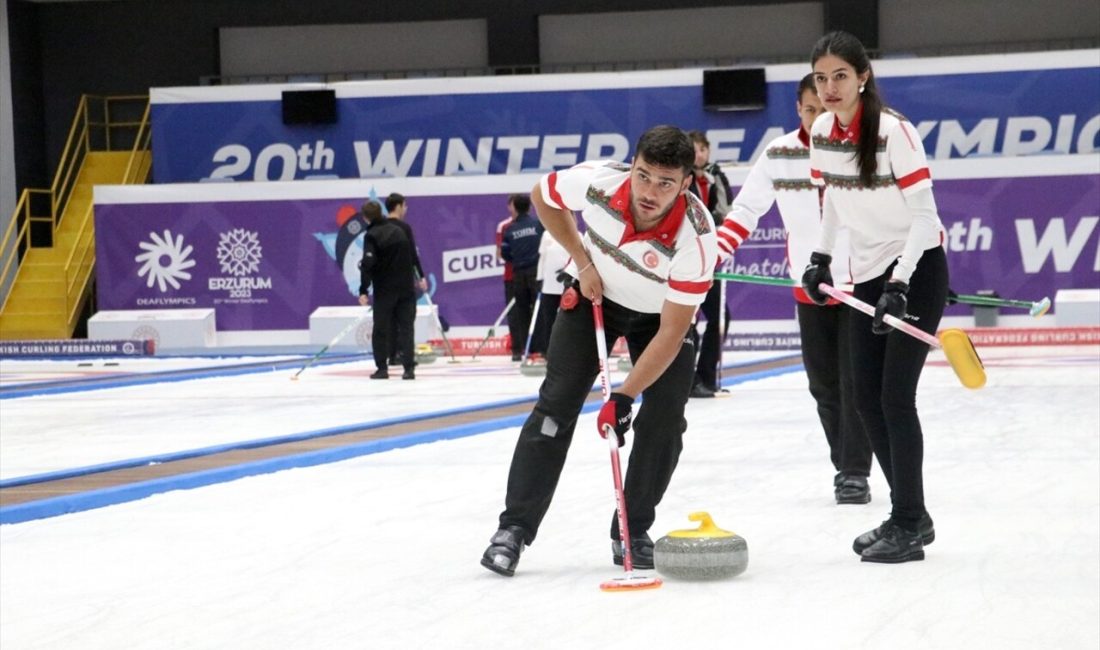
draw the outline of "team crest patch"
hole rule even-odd
[[[653,269],[657,267],[659,262],[658,255],[653,251],[651,250],[644,253],[642,257],[643,264],[649,269]]]
[[[645,268],[620,249],[613,243],[601,238],[590,229],[587,234],[593,244],[603,253],[628,270],[658,284],[665,284],[668,280],[659,276],[655,273]],[[656,257],[656,251],[648,251]]]

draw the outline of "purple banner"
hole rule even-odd
[[[345,251],[336,246],[341,230],[362,200],[351,198],[342,200],[254,201],[96,205],[98,307],[102,310],[185,307],[214,307],[218,330],[307,329],[310,313],[318,306],[357,305],[359,281],[357,263],[362,253],[362,235]],[[441,289],[443,250],[493,244],[496,224],[505,214],[506,195],[410,198],[409,222],[413,226],[433,300],[441,302],[441,315],[453,324],[471,324],[492,320],[502,304],[501,271],[494,260],[473,259],[467,263],[484,266],[497,277],[471,280]]]
[[[361,236],[353,241],[347,224],[361,203],[362,180],[256,184],[274,192],[279,186],[314,195],[273,200],[218,199],[216,194],[242,191],[241,184],[114,187],[96,193],[97,290],[99,309],[215,307],[218,330],[305,329],[315,307],[356,304]],[[1100,287],[1098,263],[1100,173],[1006,178],[937,180],[934,191],[946,229],[952,288],[961,295],[991,289],[1006,297],[1037,300],[1062,288]],[[408,221],[414,229],[432,300],[450,325],[487,325],[494,321],[504,306],[501,269],[494,256],[495,227],[506,215],[506,192],[417,195],[417,187],[386,181],[386,191],[402,191],[409,199]],[[751,240],[739,249],[732,272],[784,277],[786,268],[780,219],[767,215]],[[729,283],[726,301],[735,320],[794,318],[791,289]],[[971,308],[959,305],[948,311],[955,315],[969,314]],[[529,188],[534,183],[524,179],[515,186]],[[329,196],[316,198],[321,187]]]
[[[951,289],[960,294],[975,294],[986,289],[996,291],[1000,297],[1034,301],[1054,296],[1059,288],[1100,288],[1100,167],[1095,174],[1031,177],[936,180],[934,190],[940,216],[947,231],[947,249]],[[751,240],[737,250],[733,273],[787,277],[784,248],[776,242],[775,228],[783,228],[775,208],[762,219]],[[791,289],[728,282],[726,299],[734,319],[773,319],[794,317],[793,299],[782,305],[771,298],[778,293],[790,297]],[[971,306],[958,305],[948,308],[947,315],[958,316],[971,314]]]

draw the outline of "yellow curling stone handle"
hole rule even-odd
[[[735,533],[717,527],[708,512],[695,512],[688,516],[689,520],[701,522],[699,529],[685,529],[672,531],[668,533],[668,537],[681,538],[711,538],[734,537]]]

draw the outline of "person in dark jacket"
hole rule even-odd
[[[516,216],[503,232],[501,251],[503,259],[512,264],[513,272],[512,284],[515,303],[508,315],[511,343],[512,361],[518,361],[522,359],[538,289],[537,275],[540,243],[544,228],[537,218],[530,214],[531,199],[527,195],[516,194],[509,197],[509,206]]]
[[[391,346],[391,333],[396,331],[396,347],[401,353],[404,365],[403,380],[415,379],[413,335],[416,310],[416,300],[412,245],[402,229],[395,220],[384,218],[380,204],[369,202],[363,206],[363,213],[368,223],[363,258],[360,264],[361,278],[359,302],[364,306],[368,304],[368,288],[374,286],[373,310],[372,348],[377,371],[371,375],[371,379],[389,379],[388,363]]]
[[[416,273],[417,285],[421,292],[426,292],[428,288],[427,277],[422,266],[412,228],[406,220],[408,209],[408,203],[404,195],[395,192],[388,195],[385,202],[387,213],[402,229],[410,243],[413,267]]]
[[[727,312],[720,315],[722,282],[716,281],[712,285],[701,308],[707,323],[700,343],[696,328],[690,330],[699,351],[696,372],[691,393],[692,398],[713,398],[721,388],[718,384],[717,368],[721,361],[724,326],[729,317]],[[695,165],[689,190],[701,199],[710,212],[716,226],[721,225],[733,199],[729,181],[718,165],[709,161],[710,145],[704,133],[697,130],[687,132],[695,147]]]
[[[388,195],[385,201],[386,211],[391,219],[402,229],[409,241],[411,246],[413,268],[416,274],[417,287],[420,293],[425,293],[428,289],[427,277],[422,266],[412,228],[406,220],[408,209],[408,203],[404,195],[395,192]],[[389,365],[395,365],[403,361],[400,355],[400,350],[391,347]],[[399,339],[402,333],[398,332],[394,335]]]

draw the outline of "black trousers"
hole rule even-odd
[[[855,408],[852,359],[850,352],[849,324],[853,310],[843,305],[825,306],[797,303],[797,313],[800,332],[803,362],[809,382],[809,390],[817,405],[818,415],[830,449],[830,459],[835,470],[844,474],[869,477],[872,457],[871,446]]]
[[[899,525],[915,531],[919,520],[925,512],[923,485],[923,434],[916,407],[916,389],[929,349],[928,345],[903,332],[892,331],[886,335],[876,335],[871,330],[872,317],[859,313],[853,313],[850,330],[857,410],[871,442],[877,459],[891,489],[892,517]],[[937,247],[925,251],[910,281],[906,321],[926,332],[935,334],[944,310],[948,286],[948,271],[944,249]],[[854,296],[871,305],[875,305],[891,272],[892,266],[881,277],[855,285]]]
[[[728,312],[720,316],[722,281],[715,280],[708,292],[700,308],[707,322],[700,342],[696,344],[699,350],[695,376],[695,381],[709,388],[714,389],[720,388],[717,384],[717,369],[721,359],[722,332],[728,319]],[[692,333],[694,337],[698,336],[694,327]]]
[[[539,391],[539,397],[518,438],[509,473],[504,511],[500,514],[500,527],[518,525],[526,530],[528,542],[534,539],[552,500],[569,449],[580,412],[599,372],[591,303],[582,297],[575,309],[559,311],[552,331],[546,376]],[[680,352],[659,379],[643,392],[641,406],[636,406],[631,435],[633,440],[624,482],[630,532],[635,537],[649,530],[655,519],[655,511],[669,484],[683,448],[682,437],[687,425],[683,414],[691,387],[695,350],[686,334]],[[625,336],[632,361],[640,356],[659,328],[660,315],[636,313],[604,298],[603,307],[605,330],[608,348],[621,336]],[[607,444],[594,429],[581,433],[585,452],[606,459]],[[612,516],[611,539],[619,539],[617,518]]]
[[[395,294],[391,292],[379,291],[376,287],[372,309],[373,320],[372,335],[372,350],[376,366],[380,368],[387,368],[391,353],[401,353],[402,362],[407,369],[415,365],[414,340],[414,330],[416,311],[416,295],[411,292],[404,294]]]
[[[534,309],[534,305],[539,289],[539,283],[536,279],[537,269],[532,267],[527,269],[514,269],[512,283],[515,303],[508,314],[508,324],[511,337],[511,350],[514,355],[518,354],[522,355],[526,347],[528,334]]]
[[[530,352],[546,356],[549,345],[550,333],[558,311],[561,300],[561,294],[548,294],[542,293],[539,303],[540,307],[537,314],[535,314],[536,321],[530,344]]]

